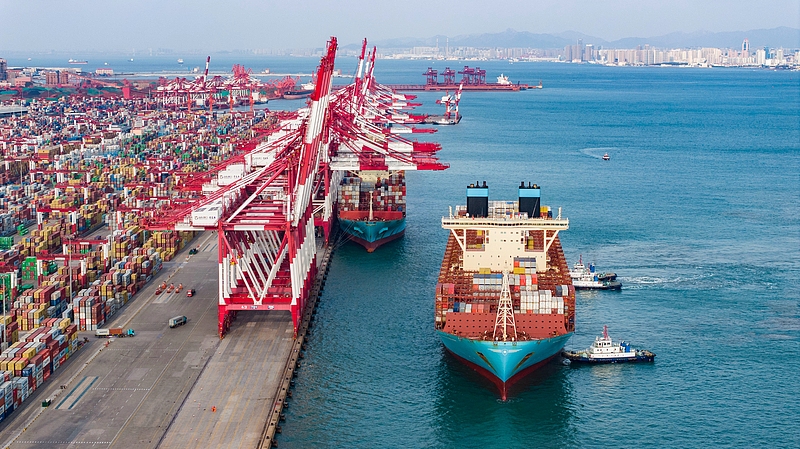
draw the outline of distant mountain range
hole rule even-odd
[[[628,49],[648,44],[653,47],[662,48],[709,47],[726,48],[739,48],[746,37],[749,41],[751,49],[769,47],[800,48],[800,29],[785,27],[729,32],[711,32],[701,31],[690,33],[679,32],[645,38],[633,37],[610,41],[572,31],[555,34],[543,34],[509,29],[503,32],[466,35],[462,35],[449,38],[449,46],[454,47],[514,47],[547,49],[564,47],[568,45],[575,45],[578,39],[582,39],[583,43],[608,48]],[[417,46],[437,46],[443,48],[448,41],[447,36],[440,35],[422,39],[414,38],[389,39],[373,42],[381,49],[397,48],[409,48]],[[346,48],[359,49],[361,44],[349,44]]]

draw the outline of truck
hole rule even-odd
[[[186,324],[187,320],[187,316],[178,316],[171,318],[168,322],[170,328],[173,328]]]
[[[100,328],[96,330],[95,335],[96,337],[101,338],[117,337],[122,338],[127,337],[131,337],[135,336],[135,332],[133,329],[113,328]]]

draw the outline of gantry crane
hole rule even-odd
[[[346,170],[439,170],[447,168],[435,155],[441,145],[413,141],[386,132],[383,123],[376,123],[374,117],[401,107],[410,107],[407,97],[395,94],[375,81],[373,76],[375,49],[365,60],[365,41],[354,83],[336,92],[332,92],[332,80],[337,43],[333,36],[328,43],[316,74],[316,85],[308,107],[282,116],[280,121],[249,141],[240,142],[240,155],[200,176],[204,183],[198,197],[156,212],[144,225],[151,230],[214,230],[218,232],[219,252],[219,293],[218,312],[220,337],[226,333],[236,313],[254,310],[289,310],[296,331],[316,274],[317,235],[326,243],[330,238],[339,186]],[[247,86],[248,73],[238,70],[243,86]],[[385,122],[393,123],[390,115]]]

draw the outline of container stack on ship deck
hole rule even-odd
[[[504,399],[511,384],[543,364],[559,353],[574,331],[575,319],[575,293],[558,236],[559,231],[568,229],[569,222],[558,213],[555,218],[548,207],[540,205],[540,189],[537,185],[520,186],[518,201],[489,201],[486,182],[482,186],[473,184],[467,188],[467,205],[458,207],[442,220],[442,226],[450,232],[436,290],[435,325],[442,342],[449,351],[495,383]]]
[[[406,197],[405,175],[403,171],[362,171],[358,172],[350,172],[344,177],[339,191],[338,206],[338,217],[341,229],[355,242],[361,244],[370,253],[383,244],[401,237],[405,231]]]

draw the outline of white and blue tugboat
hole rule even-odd
[[[572,270],[569,272],[571,277],[573,286],[577,289],[612,290],[620,290],[622,286],[621,282],[617,281],[615,273],[604,273],[598,274],[593,263],[586,266],[582,263],[582,255],[578,262],[574,265]]]
[[[603,333],[603,337],[597,337],[588,349],[580,351],[563,351],[562,356],[572,362],[585,363],[612,363],[635,362],[654,362],[655,354],[646,350],[639,350],[631,348],[630,344],[624,341],[614,344],[608,334],[607,326],[604,326]]]

